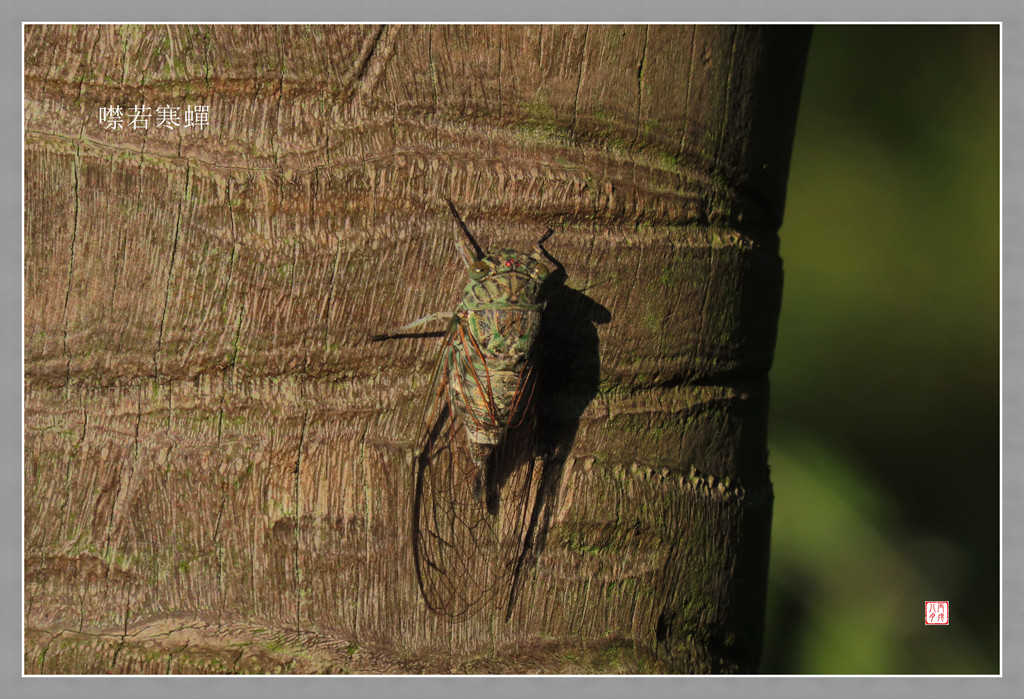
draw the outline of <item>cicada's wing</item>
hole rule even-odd
[[[438,367],[439,386],[432,394],[438,402],[428,413],[432,419],[417,458],[412,525],[414,560],[418,584],[426,604],[432,611],[456,619],[466,618],[489,606],[504,613],[510,610],[536,518],[534,510],[539,482],[539,469],[535,468],[535,419],[529,397],[533,395],[533,369],[522,372],[526,383],[516,393],[517,399],[525,402],[518,421],[494,449],[485,476],[485,496],[480,498],[477,468],[469,457],[465,425],[461,425],[451,404],[452,392],[445,389],[453,362],[462,361],[454,353],[473,351],[474,344],[452,343],[451,336],[445,341]]]
[[[504,518],[505,538],[502,557],[508,564],[508,591],[502,593],[507,602],[506,618],[511,616],[521,580],[532,554],[541,505],[540,493],[543,465],[538,448],[536,388],[537,384],[536,366],[531,359],[525,366],[512,402],[510,422],[504,439],[497,445],[487,480],[487,506],[489,511]]]

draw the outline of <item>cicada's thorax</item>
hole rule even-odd
[[[509,250],[497,250],[478,261],[471,271],[477,273],[466,287],[456,317],[447,370],[451,405],[465,428],[473,461],[482,466],[507,429],[518,425],[524,417],[524,408],[531,403],[532,379],[532,353],[539,330],[544,304],[540,290],[549,270],[533,256]]]

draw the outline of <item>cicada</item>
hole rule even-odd
[[[544,259],[557,265],[541,246],[550,233],[540,238],[531,254],[503,248],[483,253],[452,204],[448,203],[466,238],[456,241],[469,278],[456,311],[429,315],[373,340],[389,339],[443,318],[448,322],[424,411],[424,431],[417,448],[411,537],[417,583],[429,610],[455,618],[464,618],[503,600],[510,616],[520,574],[527,558],[537,515],[539,474],[536,407],[538,394],[537,348],[550,270]]]

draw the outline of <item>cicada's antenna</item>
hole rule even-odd
[[[458,243],[459,253],[467,267],[470,267],[474,261],[481,260],[484,256],[483,251],[473,237],[468,228],[461,218],[454,205],[450,199],[445,199],[452,213],[466,237],[472,248],[472,255],[460,240]]]

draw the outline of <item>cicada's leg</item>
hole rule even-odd
[[[451,320],[453,314],[450,312],[440,312],[429,315],[411,322],[392,331],[385,333],[370,336],[370,341],[381,341],[401,336],[409,331],[413,329],[429,323],[441,320]]]

